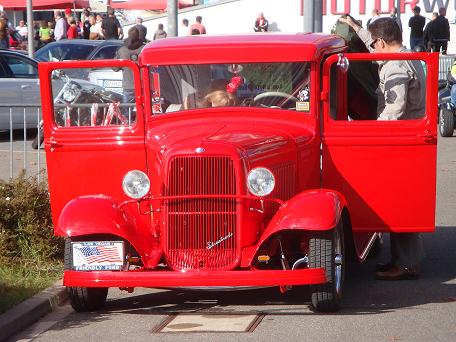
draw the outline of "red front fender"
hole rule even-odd
[[[273,235],[281,231],[299,230],[316,231],[328,230],[335,227],[341,217],[343,208],[346,207],[346,200],[341,194],[335,191],[326,189],[319,189],[317,190],[311,190],[302,192],[292,198],[283,205],[277,212],[271,220],[256,246],[251,247],[244,249],[241,261],[241,267],[245,267],[250,266],[253,258],[261,246]]]
[[[128,212],[120,208],[118,203],[113,199],[109,197],[101,195],[95,195],[93,196],[84,196],[73,199],[63,209],[59,218],[58,224],[55,228],[55,235],[72,237],[105,234],[118,236],[128,241],[134,247],[148,267],[155,267],[161,254],[161,250],[158,243],[152,236],[143,234],[148,230],[140,229],[137,225],[138,220],[128,216]]]

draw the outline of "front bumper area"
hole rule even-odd
[[[77,271],[64,271],[64,285],[74,287],[192,287],[233,286],[275,286],[319,284],[327,282],[324,268],[316,268],[314,269],[284,270],[261,270],[239,271],[192,271],[186,272],[164,271],[91,271],[87,272]]]

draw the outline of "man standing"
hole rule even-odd
[[[206,30],[204,25],[202,25],[202,18],[201,16],[197,16],[196,19],[196,23],[191,25],[190,29],[190,33],[194,30],[198,30],[200,34],[206,34]]]
[[[424,69],[419,61],[409,60],[391,60],[379,62],[379,86],[377,90],[378,98],[378,105],[377,110],[378,120],[410,120],[424,117],[425,111],[426,89]],[[390,233],[391,249],[391,259],[388,263],[377,265],[376,278],[383,280],[417,279],[419,275],[419,264],[424,257],[424,247],[419,233]],[[408,52],[402,44],[402,34],[396,21],[391,18],[380,18],[370,25],[368,31],[362,28],[349,17],[338,19],[351,26],[371,52],[384,53],[397,53]]]
[[[28,32],[27,27],[25,24],[24,20],[20,20],[19,23],[19,24],[16,28],[16,29],[21,37],[23,41],[27,39]]]
[[[263,12],[260,12],[257,19],[255,20],[254,29],[255,32],[267,32],[268,30],[268,25],[269,25],[268,21],[264,16]]]
[[[58,41],[62,39],[66,39],[67,38],[67,34],[68,26],[67,22],[60,11],[55,11],[54,14],[55,21],[54,36],[55,41]]]
[[[183,18],[181,25],[178,32],[178,36],[187,36],[189,33],[189,23],[188,19]]]
[[[147,28],[144,24],[143,26],[143,20],[141,17],[137,17],[135,21],[136,23],[135,27],[138,29],[139,35],[139,39],[143,41],[144,42],[146,42]]]
[[[89,11],[85,9],[81,15],[81,17],[83,36],[84,39],[89,39],[90,37],[90,31],[91,23],[89,19],[90,15]]]
[[[419,6],[415,6],[413,9],[414,16],[409,19],[409,27],[411,28],[410,39],[410,44],[411,50],[414,50],[416,46],[420,45],[424,46],[423,37],[423,29],[425,25],[425,18],[419,14],[421,10]]]
[[[433,21],[431,29],[431,36],[432,41],[431,41],[433,48],[433,52],[441,52],[444,56],[447,52],[447,46],[450,39],[450,29],[448,19],[445,17],[446,13],[446,9],[442,6],[439,10],[439,16]]]
[[[113,39],[117,39],[115,40],[122,38],[122,29],[120,23],[114,14],[114,10],[110,7],[108,10],[108,17],[104,19],[103,19],[101,28],[102,28],[103,35],[105,40]]]

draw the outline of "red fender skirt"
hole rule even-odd
[[[174,287],[183,286],[187,287],[216,286],[275,286],[321,284],[327,282],[324,268],[314,268],[316,269],[283,270],[261,270],[239,271],[192,271],[186,272],[164,271],[64,271],[64,285],[76,287]]]

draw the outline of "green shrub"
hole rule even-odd
[[[53,227],[52,223],[49,196],[45,182],[38,183],[35,177],[28,177],[22,174],[7,182],[0,180],[0,259],[21,258],[39,260],[46,260],[61,259],[63,256],[63,248],[64,244],[63,239],[53,236]]]

